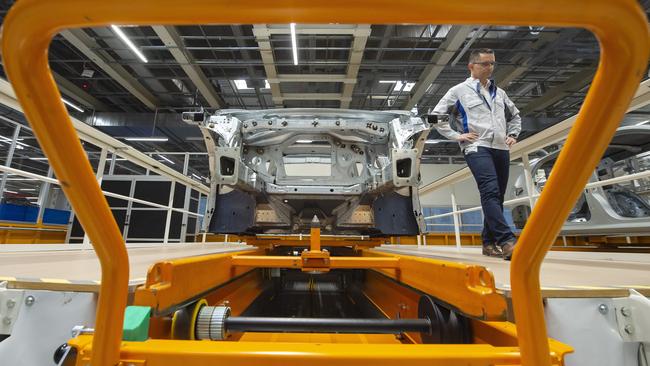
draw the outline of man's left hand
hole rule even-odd
[[[505,142],[508,147],[512,147],[517,141],[514,137],[510,137],[510,136],[505,139]]]

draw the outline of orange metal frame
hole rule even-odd
[[[602,46],[599,67],[580,113],[550,178],[520,238],[511,266],[511,286],[522,364],[527,365],[550,364],[549,349],[544,320],[539,280],[541,263],[574,203],[609,142],[647,66],[649,51],[648,22],[636,0],[577,0],[569,2],[562,0],[468,0],[461,2],[442,0],[406,0],[397,2],[384,0],[317,0],[298,2],[293,0],[261,1],[188,0],[181,2],[174,0],[92,0],[21,0],[12,7],[4,23],[2,42],[5,69],[28,119],[66,194],[92,242],[102,267],[102,280],[93,345],[92,365],[113,365],[118,364],[123,313],[127,297],[128,275],[128,256],[120,233],[73,127],[48,66],[48,47],[53,35],[66,28],[101,26],[112,24],[158,24],[237,23],[241,24],[274,23],[354,23],[485,24],[540,25],[566,27],[584,27],[595,34]],[[238,346],[215,343],[209,347],[229,352]],[[400,349],[391,359],[396,362],[416,354],[404,355]],[[486,347],[485,352],[491,356],[493,350]],[[340,355],[348,360],[356,355]],[[262,344],[259,348],[279,346]],[[479,352],[465,357],[478,357]]]
[[[160,313],[184,304],[189,300],[193,299],[255,268],[243,266],[231,267],[231,260],[233,253],[217,254],[184,258],[155,263],[148,271],[145,284],[136,289],[134,301],[135,305],[152,307],[155,313]],[[235,254],[259,254],[258,251],[251,250],[234,253]]]
[[[311,246],[311,235],[303,235],[301,239],[295,235],[287,235],[285,236],[246,236],[234,238],[232,240],[240,239],[248,244],[263,247],[292,246]],[[334,247],[349,246],[357,248],[368,248],[382,245],[386,242],[386,238],[363,238],[351,236],[342,236],[320,235],[320,245],[324,247]]]

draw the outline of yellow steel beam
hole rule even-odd
[[[511,268],[512,295],[523,365],[541,365],[550,363],[539,283],[539,272],[542,260],[615,131],[640,80],[645,74],[650,47],[648,21],[636,0],[528,0],[468,0],[461,2],[442,0],[406,0],[398,2],[383,0],[317,0],[298,2],[292,0],[262,1],[187,0],[183,2],[172,0],[58,0],[21,0],[11,8],[3,24],[2,41],[4,68],[36,136],[93,245],[102,266],[102,281],[97,314],[94,364],[115,365],[119,356],[121,326],[127,297],[128,275],[128,257],[121,235],[76,134],[49,69],[47,53],[51,38],[64,28],[106,26],[111,24],[160,25],[189,24],[323,23],[380,24],[388,23],[437,24],[538,25],[587,28],[595,34],[601,46],[599,67],[575,124],[515,251]]]
[[[162,312],[173,307],[184,303],[226,282],[251,270],[251,267],[241,266],[233,268],[231,264],[232,253],[217,254],[184,258],[156,263],[149,269],[145,284],[137,288],[135,294],[134,305],[151,306],[157,312]],[[254,249],[233,254],[258,253]]]
[[[261,246],[310,246],[310,235],[303,235],[302,238],[292,235],[287,235],[283,236],[249,236],[240,238],[250,245]],[[364,238],[349,236],[333,236],[329,237],[321,234],[320,239],[321,247],[325,246],[336,247],[345,246],[368,247],[372,247],[381,245],[387,240],[384,238]]]
[[[505,297],[497,292],[492,274],[484,267],[476,265],[470,265],[454,262],[377,252],[371,251],[363,251],[364,256],[384,258],[399,257],[399,270],[393,269],[377,269],[380,273],[444,301],[468,316],[484,320],[505,320],[507,308]]]
[[[256,267],[263,268],[291,268],[300,269],[303,265],[303,258],[290,256],[264,256],[242,255],[237,255],[232,257],[231,262],[232,266]],[[329,268],[335,269],[348,268],[364,269],[377,268],[399,268],[399,259],[396,257],[391,258],[353,257],[329,257]]]
[[[320,227],[311,227],[310,230],[310,250],[313,251],[320,251],[321,249],[321,232]]]
[[[424,366],[443,365],[447,366],[512,365],[521,364],[518,347],[494,347],[490,345],[414,345],[392,344],[335,344],[311,343],[202,341],[160,340],[149,340],[144,342],[123,342],[119,359],[126,364],[153,366],[226,364],[235,364],[239,366],[278,365],[313,366],[330,366],[334,364],[342,366],[390,366],[407,363],[411,366]],[[79,365],[85,364],[92,356],[91,342],[93,336],[83,335],[68,342],[74,347],[79,349]]]

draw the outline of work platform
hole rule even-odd
[[[646,296],[650,296],[650,254],[628,253],[603,253],[550,251],[544,260],[541,273],[542,297],[616,297],[627,296],[629,289],[634,289]],[[11,247],[3,248],[0,257],[0,281],[8,281],[10,287],[49,290],[97,291],[100,279],[100,266],[93,249],[64,249],[71,246],[49,246],[37,246],[33,251],[16,250]],[[186,243],[180,244],[155,245],[151,244],[129,248],[130,280],[130,291],[145,282],[147,272],[152,265],[163,260],[239,251],[252,247],[237,243]],[[370,251],[375,251],[443,260],[483,266],[494,274],[496,288],[508,298],[510,293],[510,262],[481,255],[479,247],[466,246],[460,248],[445,246],[384,245]]]
[[[16,288],[47,290],[82,291],[98,292],[101,278],[100,264],[93,249],[80,249],[81,245],[41,245],[17,246],[0,247],[0,282],[7,280],[9,287]],[[219,253],[224,253],[238,251],[248,248],[248,246],[236,243],[182,243],[178,244],[152,244],[132,245],[127,249],[129,256],[129,287],[131,292],[139,285],[144,284],[147,272],[153,264],[165,260]]]
[[[543,297],[612,297],[627,296],[629,289],[634,289],[646,296],[650,296],[650,254],[549,251],[542,264],[540,277]],[[384,245],[377,249],[384,252],[480,265],[486,268],[493,273],[496,287],[508,296],[510,288],[510,262],[497,258],[486,257],[481,254],[481,248],[477,246],[464,246],[459,249],[447,246]]]

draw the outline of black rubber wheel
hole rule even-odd
[[[468,344],[472,343],[472,335],[469,320],[465,317],[443,306],[436,304],[430,296],[424,295],[420,297],[418,308],[418,317],[430,319],[431,327],[428,333],[421,332],[422,341],[427,344]]]

